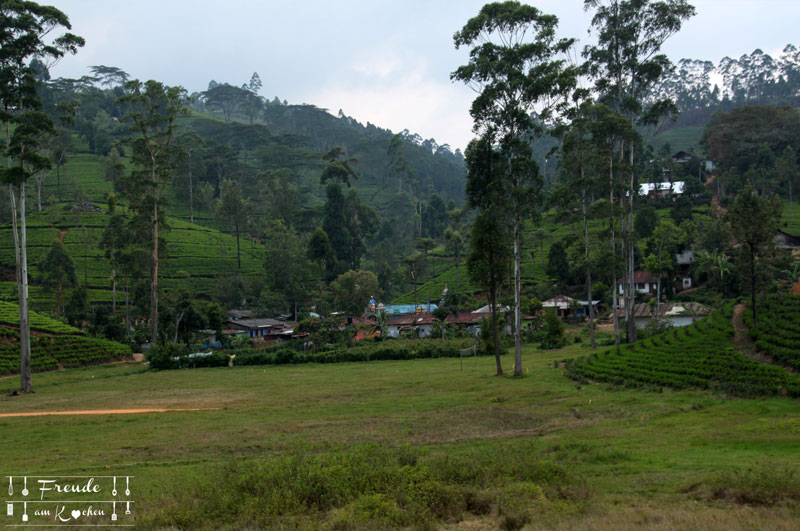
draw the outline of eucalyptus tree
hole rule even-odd
[[[664,42],[680,30],[683,22],[695,14],[695,9],[685,0],[584,0],[584,9],[594,11],[592,25],[597,35],[597,44],[585,48],[583,54],[588,61],[587,66],[595,81],[595,89],[604,102],[621,114],[633,125],[654,125],[666,116],[677,113],[674,103],[668,99],[645,102],[670,65],[668,58],[659,52]],[[635,156],[638,142],[620,140],[616,147],[620,160],[627,159],[627,203],[620,195],[620,201],[626,208],[627,219],[622,218],[625,310],[632,308],[634,297],[634,234],[633,229],[636,174]],[[627,321],[628,340],[633,341],[636,336],[635,322],[630,317]]]
[[[240,236],[241,230],[247,226],[249,219],[249,213],[252,209],[252,204],[244,198],[239,183],[225,178],[221,189],[216,211],[218,217],[228,221],[233,228],[236,237],[237,257],[237,267],[241,271],[240,244]]]
[[[25,187],[26,180],[50,165],[49,160],[38,152],[43,138],[54,131],[53,122],[40,110],[41,104],[37,90],[36,73],[30,65],[31,59],[36,58],[43,64],[51,66],[67,53],[75,53],[85,43],[82,38],[66,31],[52,39],[52,32],[72,29],[67,15],[54,7],[42,6],[30,1],[10,0],[0,3],[0,120],[5,130],[5,143],[1,147],[7,158],[6,164],[0,173],[0,181],[8,185],[12,218],[12,227],[15,255],[20,327],[20,375],[22,392],[32,392],[30,349],[30,327],[28,311],[28,280]]]
[[[150,266],[150,306],[151,344],[155,345],[158,341],[159,227],[165,216],[162,206],[163,189],[172,176],[177,152],[174,143],[176,118],[188,113],[186,91],[181,86],[167,87],[153,79],[143,83],[137,79],[125,83],[125,93],[119,100],[127,112],[123,118],[124,122],[129,123],[132,135],[126,142],[131,148],[133,169],[130,176],[131,205],[137,217],[148,220],[148,237],[151,241]]]
[[[487,291],[491,313],[492,336],[497,375],[503,374],[501,361],[497,311],[497,294],[510,269],[512,258],[509,229],[510,223],[509,211],[505,206],[508,201],[508,191],[504,183],[504,165],[506,161],[493,145],[491,130],[480,138],[472,141],[466,149],[467,174],[466,193],[469,206],[478,209],[478,214],[473,223],[469,238],[470,250],[467,260],[468,273],[471,280]]]
[[[537,8],[514,1],[487,4],[454,35],[455,47],[471,46],[470,61],[451,74],[451,79],[465,82],[478,93],[470,108],[475,132],[484,132],[491,128],[507,164],[503,167],[505,180],[510,191],[507,206],[512,215],[514,258],[514,307],[515,375],[522,375],[521,348],[521,311],[520,288],[521,266],[521,236],[523,221],[533,214],[541,201],[542,178],[533,159],[530,143],[543,134],[543,125],[552,115],[561,99],[576,83],[576,69],[568,65],[567,53],[573,44],[574,39],[556,39],[557,16],[542,13]]]
[[[561,150],[563,167],[567,173],[567,185],[573,194],[580,194],[581,209],[583,225],[583,232],[586,288],[589,305],[589,318],[590,340],[592,348],[596,347],[594,328],[595,311],[592,302],[592,267],[588,226],[589,214],[589,194],[592,188],[596,186],[597,151],[592,148],[591,133],[594,105],[593,101],[585,101],[575,106],[571,113],[571,122],[563,138]],[[576,94],[576,100],[580,100],[582,94]]]
[[[179,172],[185,174],[188,181],[188,192],[190,219],[190,223],[194,223],[194,179],[195,169],[200,174],[205,171],[204,156],[205,141],[195,132],[190,130],[183,133],[175,140],[180,149],[178,153],[178,168]]]

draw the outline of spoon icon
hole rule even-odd
[[[25,496],[26,496],[30,493],[29,492],[27,488],[27,477],[24,477],[24,487],[22,491],[22,495]]]
[[[116,476],[114,476],[113,481],[114,484],[112,492],[112,496],[116,496],[117,495],[116,484]]]
[[[9,496],[12,496],[13,494],[13,476],[9,476],[9,487],[8,492]]]
[[[129,477],[126,477],[126,487],[125,494],[126,496],[130,496],[129,483]]]

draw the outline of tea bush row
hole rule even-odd
[[[597,381],[636,387],[659,388],[663,386],[675,389],[696,388],[717,390],[738,396],[756,396],[782,394],[800,397],[800,378],[778,367],[766,365],[753,361],[736,352],[731,342],[733,328],[730,322],[733,305],[729,306],[690,326],[668,331],[643,341],[572,360],[566,362],[567,375],[580,382]]]

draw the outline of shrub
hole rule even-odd
[[[188,349],[185,345],[169,342],[171,343],[158,344],[151,347],[146,354],[146,359],[149,363],[150,369],[161,370],[174,369],[181,368],[181,357],[185,358],[189,353]]]

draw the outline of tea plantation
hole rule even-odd
[[[581,382],[596,381],[628,386],[656,388],[669,387],[674,389],[695,388],[718,390],[736,396],[788,395],[796,397],[800,395],[800,378],[779,367],[758,363],[736,352],[730,341],[734,332],[730,321],[732,314],[732,304],[691,326],[669,330],[653,337],[632,344],[567,361],[566,365],[568,376]]]
[[[31,364],[34,372],[40,372],[62,368],[68,368],[99,363],[130,356],[132,350],[128,346],[111,341],[86,337],[84,332],[34,312],[30,312],[31,328],[34,332],[31,348]],[[18,319],[18,308],[15,304],[0,302],[0,375],[18,372],[20,355],[19,342]]]
[[[760,319],[758,330],[753,325],[752,312],[745,312],[745,322],[749,328],[751,336],[755,340],[757,350],[769,356],[776,363],[793,368],[795,370],[800,370],[800,322],[797,317],[800,312],[800,296],[796,295],[772,296],[758,309],[759,315],[769,317]]]

